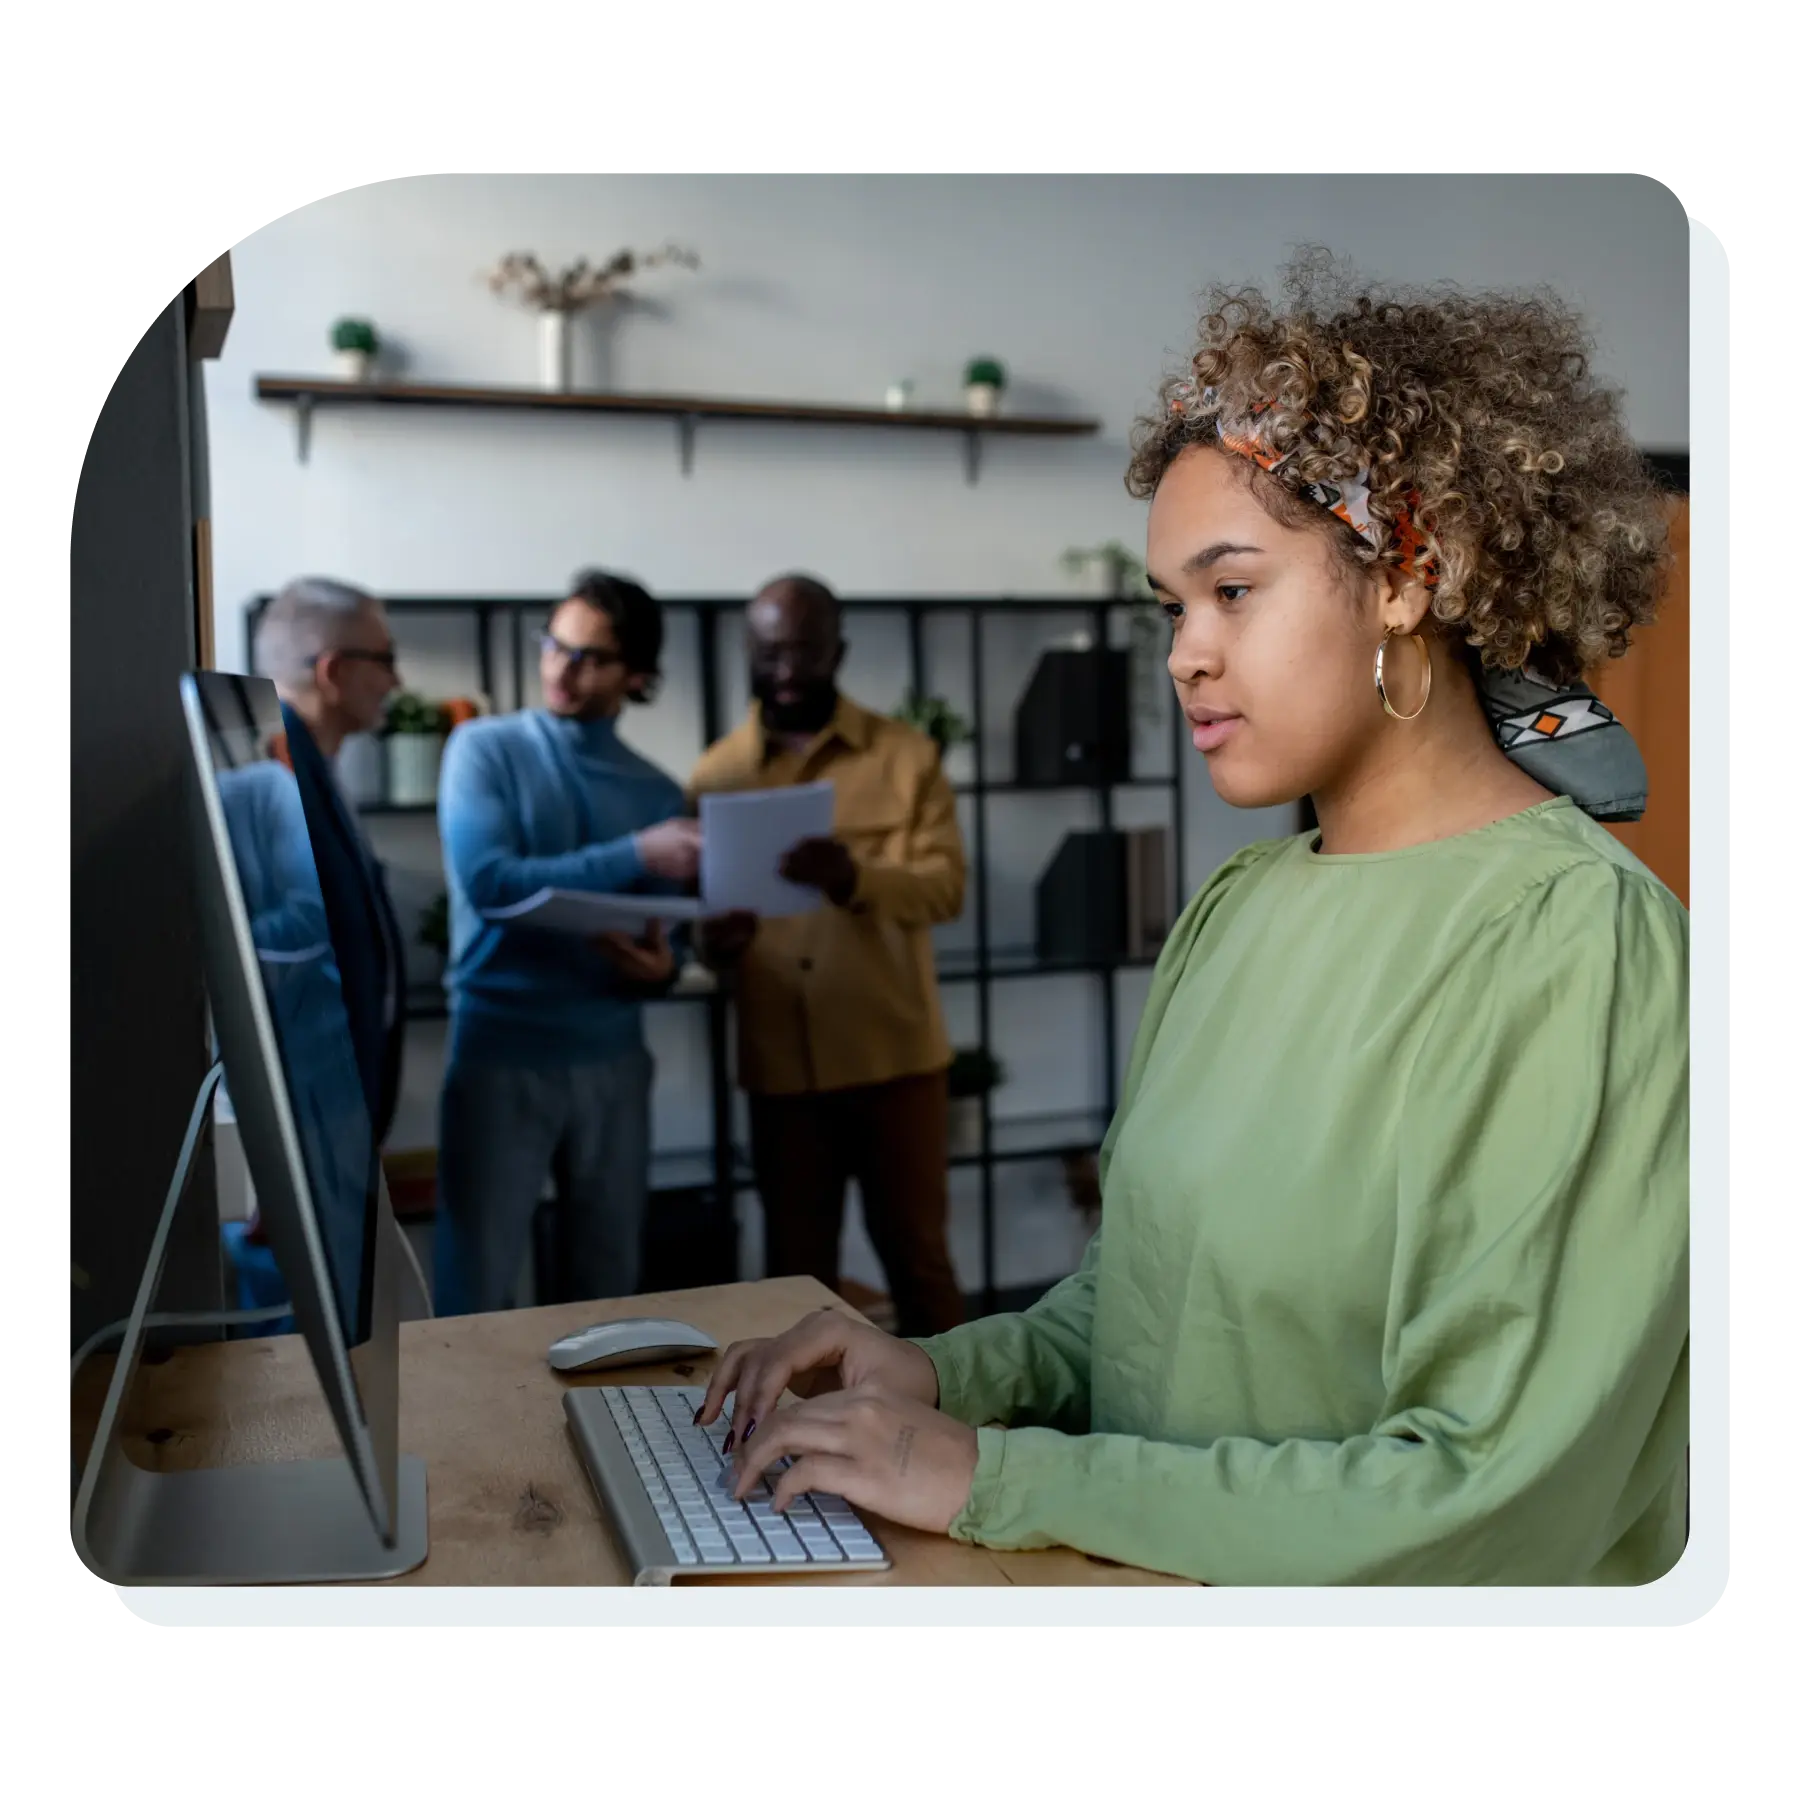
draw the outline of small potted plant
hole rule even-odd
[[[1151,596],[1143,560],[1118,540],[1110,540],[1099,545],[1070,548],[1062,554],[1061,563],[1066,573],[1079,577],[1095,567],[1101,570],[1106,594],[1112,598],[1150,600]]]
[[[983,1046],[964,1046],[955,1051],[948,1071],[949,1109],[949,1152],[952,1157],[978,1155],[982,1146],[982,1097],[1004,1081],[1004,1066]]]
[[[442,706],[415,693],[403,690],[390,704],[383,727],[386,750],[388,802],[397,806],[429,805],[435,800],[446,725]]]
[[[366,381],[372,373],[374,361],[380,347],[378,336],[371,322],[363,318],[344,317],[337,320],[330,331],[336,369],[341,379],[357,382]]]
[[[969,413],[976,416],[990,416],[998,412],[1000,397],[1006,385],[1006,374],[1003,364],[991,357],[979,357],[969,361],[964,374],[965,400]]]
[[[892,716],[922,732],[936,743],[941,758],[957,745],[968,740],[972,735],[966,720],[943,698],[933,695],[921,695],[910,692]]]

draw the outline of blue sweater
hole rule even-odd
[[[582,940],[523,927],[493,924],[482,915],[550,887],[600,892],[668,891],[668,885],[646,876],[633,834],[685,811],[679,785],[619,741],[613,721],[576,722],[533,711],[471,721],[449,738],[440,781],[439,811],[450,905],[451,1057],[549,1068],[605,1060],[642,1044],[641,1002],[625,993],[605,955]]]

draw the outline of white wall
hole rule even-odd
[[[1271,280],[1295,243],[1323,241],[1377,276],[1556,286],[1594,321],[1602,370],[1625,386],[1632,429],[1647,447],[1686,444],[1686,218],[1668,191],[1640,177],[443,177],[355,189],[275,221],[233,250],[237,311],[224,357],[207,369],[220,660],[243,667],[242,605],[297,572],[333,573],[387,593],[552,593],[590,561],[631,572],[660,594],[745,593],[781,568],[808,567],[848,594],[1081,592],[1057,568],[1065,546],[1142,537],[1142,509],[1120,485],[1130,424],[1191,339],[1199,290],[1212,278]],[[409,410],[321,413],[307,467],[296,462],[292,413],[252,399],[257,372],[326,372],[328,324],[345,311],[372,316],[414,379],[527,384],[535,375],[534,320],[490,296],[478,273],[511,248],[555,262],[675,239],[701,252],[701,271],[652,273],[609,337],[586,342],[577,376],[631,390],[878,404],[890,379],[914,377],[920,404],[955,403],[963,361],[986,351],[1009,363],[1017,409],[1080,412],[1103,420],[1096,440],[994,442],[977,487],[965,486],[956,439],[728,424],[702,428],[693,476],[680,475],[673,426],[655,421]],[[1005,994],[1016,1068],[1004,1104],[1022,1112],[1089,1103],[1099,1084],[1085,991]],[[1286,818],[1236,814],[1215,800],[1196,759],[1185,771],[1186,889],[1242,843],[1286,827]],[[700,749],[691,655],[675,643],[665,698],[630,719],[629,736],[680,775]],[[678,1021],[659,1021],[661,1139],[691,1143],[704,1122],[695,1057]],[[996,902],[1017,919],[1055,829],[1045,814],[995,825]],[[473,666],[453,627],[410,627],[402,634],[408,680],[432,692],[469,691]],[[859,633],[846,683],[870,704],[888,704],[905,681],[900,634],[872,623]],[[396,822],[384,847],[425,900],[436,887],[429,829]],[[426,1032],[411,1063],[403,1134],[429,1136],[436,1075]],[[994,690],[1023,678],[1039,628],[1022,620]],[[932,680],[954,694],[962,659],[950,640],[933,641]],[[1017,1175],[1022,1192],[1055,1193],[1055,1172]],[[1120,986],[1127,1028],[1140,996]]]

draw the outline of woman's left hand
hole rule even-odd
[[[872,1388],[852,1388],[777,1409],[754,1426],[749,1440],[736,1450],[736,1493],[740,1499],[777,1459],[788,1456],[793,1465],[771,1478],[776,1512],[810,1490],[836,1494],[887,1519],[922,1530],[944,1533],[967,1503],[978,1459],[978,1435],[971,1427],[921,1403]]]

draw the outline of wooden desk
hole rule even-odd
[[[619,1371],[615,1376],[565,1377],[550,1370],[544,1353],[555,1338],[606,1317],[671,1316],[691,1321],[721,1342],[776,1334],[819,1305],[846,1306],[808,1277],[412,1323],[401,1326],[401,1450],[424,1459],[428,1474],[430,1552],[424,1564],[392,1585],[501,1586],[624,1584],[628,1571],[568,1433],[560,1395],[569,1382],[704,1385],[716,1358]],[[289,1335],[180,1349],[159,1365],[141,1364],[124,1427],[127,1454],[147,1467],[168,1470],[341,1453],[302,1339]],[[894,1567],[881,1574],[783,1577],[782,1581],[839,1585],[1067,1585],[1164,1584],[1170,1578],[1102,1562],[1065,1549],[1018,1554],[989,1551],[869,1518]],[[110,1359],[96,1358],[77,1384],[74,1422],[77,1454],[84,1456],[110,1373]],[[706,1585],[749,1585],[757,1577],[707,1576]]]

